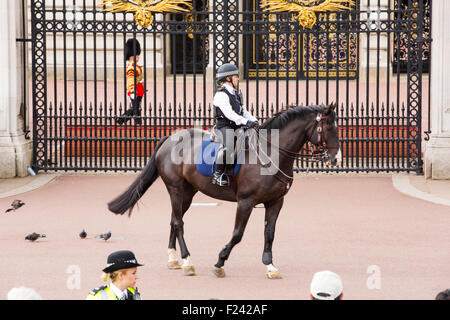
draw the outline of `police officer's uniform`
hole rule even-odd
[[[141,300],[141,298],[137,288],[128,288],[122,291],[118,288],[112,283],[96,288],[90,292],[86,299],[87,300]],[[107,262],[107,267],[103,269],[103,272],[110,273],[118,270],[141,266],[144,266],[138,263],[135,257],[134,253],[128,250],[122,250],[111,253],[108,257]]]
[[[137,289],[131,288],[126,288],[126,294],[119,295],[119,294],[114,292],[112,288],[113,284],[109,284],[96,288],[90,292],[86,300],[141,300],[140,294]]]
[[[219,150],[216,159],[216,170],[213,177],[213,183],[222,186],[228,186],[228,180],[225,172],[227,164],[231,161],[230,156],[232,154],[234,146],[234,141],[227,141],[227,129],[235,130],[243,126],[257,127],[257,119],[247,111],[242,96],[231,86],[224,83],[219,88],[216,93],[213,101],[215,113],[215,121],[216,119],[215,129],[221,132],[223,148]],[[232,64],[224,64],[217,70],[217,77],[219,84],[229,79],[230,83],[233,74],[239,75],[238,68]],[[227,154],[227,159],[224,158]]]

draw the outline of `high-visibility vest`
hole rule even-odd
[[[118,298],[117,297],[109,286],[110,285],[106,285],[93,289],[86,298],[86,300],[118,300]],[[127,288],[128,294],[132,294],[133,295],[133,299],[131,300],[141,300],[141,298],[139,292],[133,288]]]

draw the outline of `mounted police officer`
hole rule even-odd
[[[137,267],[143,265],[138,263],[134,254],[134,253],[128,250],[120,250],[110,254],[107,259],[107,267],[103,269],[103,280],[111,282],[107,285],[101,286],[91,291],[85,300],[141,300],[140,294],[135,286],[137,278]]]
[[[221,133],[222,141],[222,147],[218,152],[216,159],[216,170],[214,173],[212,183],[221,186],[229,186],[228,178],[225,173],[227,164],[231,163],[233,160],[231,156],[234,150],[234,131],[244,126],[251,128],[257,129],[259,126],[257,119],[248,112],[244,104],[242,94],[237,92],[239,80],[239,70],[234,64],[228,63],[224,63],[217,71],[217,80],[220,86],[215,94],[213,102],[215,113],[215,129]]]

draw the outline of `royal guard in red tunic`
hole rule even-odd
[[[133,117],[135,119],[135,123],[139,125],[141,124],[141,105],[144,92],[144,76],[142,67],[138,65],[141,49],[140,44],[135,38],[127,40],[125,50],[125,56],[127,61],[126,74],[127,95],[130,97],[132,108],[127,110],[124,114],[116,118],[116,122],[120,125],[129,120]]]

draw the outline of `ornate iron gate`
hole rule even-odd
[[[34,170],[140,170],[146,163],[158,140],[180,128],[195,127],[209,129],[213,123],[212,104],[215,71],[222,63],[231,62],[239,65],[242,72],[240,88],[250,111],[262,120],[281,110],[294,105],[307,105],[337,102],[341,144],[344,157],[342,167],[328,168],[321,164],[308,164],[300,155],[297,165],[297,171],[406,171],[421,172],[422,90],[423,57],[429,37],[424,36],[424,16],[430,12],[431,1],[417,0],[387,0],[361,0],[342,12],[318,12],[316,23],[310,28],[302,27],[291,13],[262,11],[259,0],[213,0],[211,8],[205,0],[194,0],[192,12],[155,15],[153,23],[145,29],[137,25],[132,13],[106,13],[96,0],[31,0],[32,34],[33,166]],[[144,67],[144,85],[147,92],[143,101],[142,123],[130,122],[122,126],[116,125],[115,116],[122,114],[128,106],[123,48],[128,38],[137,38],[141,43],[143,53],[140,62]],[[318,6],[324,0],[310,1],[292,0],[300,5]]]

